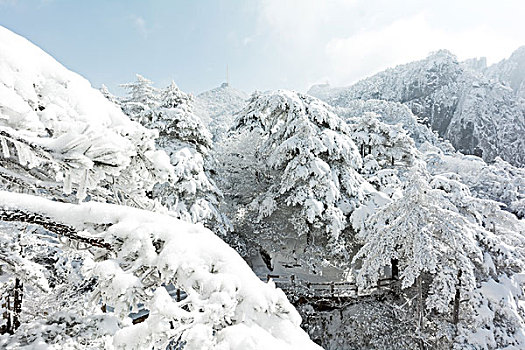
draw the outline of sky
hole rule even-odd
[[[0,25],[25,37],[49,53],[68,68],[88,78],[95,88],[105,84],[116,94],[124,93],[118,84],[134,81],[136,72],[154,81],[157,87],[166,86],[173,80],[182,90],[196,94],[216,87],[225,81],[228,66],[230,85],[247,92],[283,88],[306,92],[312,84],[329,83],[333,86],[345,86],[392,66],[424,58],[432,51],[447,49],[462,59],[485,56],[490,64],[507,57],[520,46],[525,45],[525,0],[519,0],[228,0],[151,0],[0,0]]]

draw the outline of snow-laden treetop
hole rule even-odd
[[[81,132],[88,125],[103,134],[109,138],[113,136],[115,142],[123,142],[120,137],[115,137],[114,133],[146,132],[122,114],[119,109],[107,101],[97,90],[93,89],[88,81],[79,75],[66,69],[53,58],[24,38],[17,35],[0,26],[0,75],[2,84],[0,84],[1,104],[0,109],[6,124],[13,127],[17,127],[36,132],[40,135],[47,135],[46,128],[50,128],[56,133],[61,133],[74,131]]]
[[[117,194],[120,199],[115,198],[111,201],[120,202],[132,193],[143,192],[153,186],[155,182],[165,180],[172,170],[167,156],[162,152],[156,151],[154,141],[157,132],[145,128],[127,118],[117,106],[111,103],[84,78],[68,70],[46,53],[23,38],[0,26],[0,116],[1,146],[4,157],[27,169],[45,165],[48,169],[46,181],[56,181],[63,186],[65,193],[74,192],[81,200],[103,181],[111,181],[113,188],[111,192]],[[105,197],[97,193],[98,198]]]

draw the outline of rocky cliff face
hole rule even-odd
[[[472,69],[474,65],[459,62],[456,57],[447,51],[439,51],[422,60],[403,65],[384,71],[344,89],[333,89],[328,86],[317,86],[310,89],[309,93],[322,99],[335,106],[346,107],[355,100],[364,100],[377,99],[402,103],[411,109],[421,122],[426,123],[442,137],[449,140],[456,149],[466,154],[473,154],[481,156],[489,162],[499,156],[515,165],[525,165],[525,105],[512,88],[519,81],[519,64],[506,65],[518,68],[499,70],[507,73],[509,83],[503,84],[501,79],[489,78],[488,69]]]
[[[509,86],[515,93],[518,98],[525,99],[525,46],[523,46],[518,49],[507,59],[501,61],[489,67],[485,72],[488,77],[496,79],[504,85]]]

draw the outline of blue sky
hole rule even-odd
[[[228,63],[231,85],[247,91],[285,88],[305,91],[313,83],[329,82],[333,85],[346,85],[390,66],[425,57],[429,52],[442,48],[449,49],[461,59],[486,55],[491,63],[506,57],[519,46],[525,44],[525,1],[517,0],[462,0],[427,1],[423,0],[258,0],[203,1],[68,0],[0,0],[0,24],[34,42],[66,66],[89,79],[96,88],[103,84],[119,94],[118,84],[132,81],[136,72],[153,80],[157,86],[165,86],[173,79],[184,91],[198,93],[220,85],[225,79],[225,70]]]

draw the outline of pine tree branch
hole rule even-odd
[[[104,242],[104,240],[99,238],[81,236],[75,228],[58,222],[50,218],[37,213],[28,212],[16,209],[0,209],[0,220],[10,222],[21,222],[38,225],[58,235],[95,247],[103,248],[110,251],[112,250],[112,246],[108,243]]]

